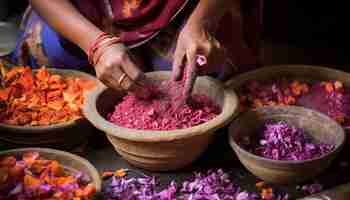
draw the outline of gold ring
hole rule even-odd
[[[118,83],[121,87],[121,85],[123,81],[126,77],[127,76],[126,73],[123,73],[120,77],[118,81]]]

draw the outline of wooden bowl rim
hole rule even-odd
[[[139,130],[126,128],[118,126],[108,121],[98,113],[96,105],[97,100],[102,93],[108,88],[102,85],[88,95],[87,101],[83,109],[84,114],[89,121],[96,127],[109,135],[128,140],[142,142],[164,142],[177,140],[201,135],[206,134],[210,131],[216,130],[228,124],[236,115],[239,109],[239,104],[238,97],[232,89],[227,89],[221,82],[210,77],[200,77],[198,78],[212,83],[223,89],[224,95],[222,112],[215,118],[206,123],[195,126],[190,128],[167,131],[159,131]],[[147,76],[154,76],[158,75],[170,77],[170,72],[166,71],[158,71],[146,73]]]
[[[13,149],[2,151],[0,151],[0,157],[2,156],[9,155],[17,153],[21,154],[27,152],[35,152],[42,153],[40,152],[46,153],[59,155],[63,157],[66,157],[70,159],[80,163],[84,165],[88,170],[89,175],[92,181],[95,185],[96,189],[98,193],[101,192],[102,182],[102,181],[98,172],[96,168],[87,160],[86,159],[74,154],[64,151],[48,148],[16,148],[18,149]]]
[[[311,76],[317,77],[317,72],[321,72],[324,74],[332,74],[335,76],[344,77],[350,81],[350,73],[328,67],[313,65],[288,64],[287,64],[281,65],[269,65],[247,72],[239,75],[232,78],[225,82],[225,87],[231,88],[235,90],[240,88],[246,81],[252,80],[252,77],[259,77],[274,73],[279,74],[283,74],[295,76],[301,74],[305,77]],[[311,78],[310,78],[310,80],[316,80]],[[268,76],[273,76],[272,74]]]
[[[241,117],[238,117],[230,124],[228,136],[229,143],[231,147],[235,152],[238,156],[239,154],[245,157],[248,157],[257,161],[262,162],[269,163],[275,165],[285,166],[294,165],[298,165],[308,163],[310,163],[330,157],[339,153],[345,144],[346,139],[346,135],[343,128],[336,122],[325,114],[309,109],[298,106],[266,106],[261,108],[256,109],[257,111],[262,110],[277,110],[282,108],[287,109],[298,111],[306,111],[312,113],[318,117],[325,118],[328,122],[333,124],[337,128],[342,136],[341,141],[337,144],[333,150],[316,158],[309,159],[303,160],[275,160],[259,156],[256,155],[248,151],[241,147],[237,143],[233,138],[234,132],[233,134],[232,130],[236,124],[237,124]],[[256,112],[252,110],[243,113],[243,117],[249,113]]]
[[[77,125],[81,124],[82,121],[86,121],[86,118],[81,118],[83,119],[79,119],[62,123],[55,124],[42,126],[25,126],[11,125],[3,123],[0,123],[0,128],[4,130],[9,129],[7,130],[18,131],[22,133],[26,133],[30,134],[41,133],[48,131],[57,131],[59,130],[77,126]],[[58,73],[64,76],[68,76],[79,77],[83,77],[87,78],[91,80],[95,80],[98,86],[99,82],[98,79],[92,75],[88,74],[88,73],[76,70],[70,69],[47,68],[49,72],[54,73]],[[91,91],[90,92],[94,91],[97,87]],[[37,69],[32,70],[35,71],[39,69]]]

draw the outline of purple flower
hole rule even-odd
[[[315,183],[314,184],[306,185],[303,186],[302,189],[304,192],[310,193],[308,194],[313,194],[321,192],[323,190],[323,186],[321,184]]]
[[[315,158],[319,157],[331,151],[335,146],[323,143],[316,144],[312,142],[312,139],[302,130],[289,125],[284,122],[278,122],[276,123],[269,123],[265,124],[265,129],[258,135],[259,139],[258,144],[245,145],[248,150],[260,156],[276,160],[303,160]]]

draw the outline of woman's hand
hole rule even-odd
[[[221,45],[214,37],[209,31],[209,28],[199,23],[194,23],[188,22],[184,27],[180,33],[178,39],[176,49],[174,55],[172,78],[175,82],[183,78],[185,79],[185,86],[184,95],[186,96],[190,94],[194,84],[197,75],[202,75],[211,73],[218,72],[220,67],[224,62],[225,52]],[[204,66],[199,66],[197,62],[197,55],[202,55],[207,58],[207,62]]]
[[[133,61],[126,47],[122,44],[116,43],[103,50],[103,52],[98,52],[99,50],[96,53],[101,55],[98,61],[95,66],[95,69],[98,80],[99,79],[106,85],[114,89],[120,90],[137,91],[138,95],[143,89],[144,73],[139,69]]]

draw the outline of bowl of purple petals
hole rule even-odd
[[[338,123],[322,113],[313,110],[295,106],[278,106],[274,107],[264,107],[249,111],[244,113],[231,124],[229,134],[229,141],[231,146],[239,159],[242,163],[251,173],[267,182],[281,184],[296,183],[308,180],[317,176],[330,166],[332,162],[344,145],[345,141],[345,134],[343,129]]]

